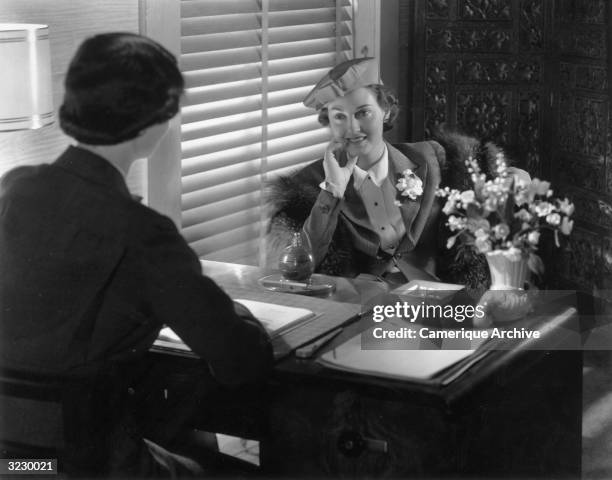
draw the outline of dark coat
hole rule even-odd
[[[231,300],[212,280],[202,275],[200,262],[169,219],[132,199],[120,173],[105,160],[83,149],[71,147],[53,164],[18,168],[6,174],[0,187],[0,336],[2,343],[0,361],[3,366],[14,366],[42,372],[67,373],[91,370],[100,364],[127,360],[141,356],[150,348],[163,324],[167,324],[202,358],[208,362],[221,383],[235,384],[254,379],[266,369],[269,362],[269,347],[263,327],[246,312],[237,313]]]
[[[132,365],[144,357],[164,324],[169,325],[209,366],[218,382],[230,385],[250,382],[266,375],[272,365],[272,352],[265,329],[244,309],[238,309],[227,295],[209,278],[202,275],[200,261],[181,236],[172,221],[132,199],[121,173],[106,160],[84,149],[70,147],[52,164],[17,168],[7,173],[0,184],[0,367],[49,374],[89,376],[115,369],[117,365]]]

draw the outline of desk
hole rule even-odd
[[[494,351],[447,386],[375,378],[327,369],[312,361],[299,360],[292,356],[278,363],[269,386],[267,411],[267,426],[261,437],[261,461],[265,475],[298,476],[442,477],[473,476],[480,478],[500,476],[523,478],[579,475],[581,451],[581,414],[582,372],[580,351],[528,350],[519,340],[515,349]],[[261,273],[257,268],[204,261],[204,271],[221,285],[253,286]],[[339,279],[337,291],[329,299],[367,303],[386,290],[384,283]],[[333,348],[372,324],[366,317],[349,326],[326,349]],[[550,315],[565,311],[561,305],[551,306]]]

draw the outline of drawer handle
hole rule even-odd
[[[388,449],[387,441],[369,438],[365,438],[357,432],[344,430],[339,436],[337,442],[337,449],[343,454],[348,457],[358,457],[365,450],[382,453],[387,453]]]

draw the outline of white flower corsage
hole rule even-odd
[[[399,178],[396,188],[400,191],[401,195],[409,197],[411,200],[415,200],[423,194],[423,182],[411,169],[407,169],[402,172],[402,177]],[[396,201],[395,204],[399,206],[402,202]]]

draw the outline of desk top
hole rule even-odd
[[[312,359],[304,360],[290,356],[278,363],[275,372],[277,381],[293,383],[312,382],[338,384],[345,384],[349,387],[360,386],[380,392],[423,397],[429,403],[433,396],[447,405],[457,401],[498,373],[501,369],[523,371],[547,353],[547,349],[554,349],[573,329],[566,327],[577,320],[576,308],[572,308],[570,299],[557,295],[553,300],[545,302],[521,325],[545,322],[553,326],[539,339],[528,338],[515,341],[509,349],[507,345],[502,349],[479,352],[453,366],[442,375],[429,381],[414,381],[385,379],[326,368]],[[336,291],[326,296],[327,301],[358,303],[364,306],[364,311],[390,290],[384,282],[361,279],[350,279],[334,277],[337,285]],[[227,288],[262,288],[257,283],[257,279],[266,274],[258,267],[202,260],[203,271],[221,286]],[[344,328],[343,332],[320,351],[319,355],[340,345],[373,325],[371,315],[365,314],[358,320]]]
[[[212,278],[222,287],[264,288],[258,286],[257,280],[268,273],[258,267],[252,266],[206,260],[202,260],[203,273]],[[389,292],[389,287],[385,282],[360,278],[352,278],[332,277],[337,285],[335,291],[324,296],[319,296],[315,298],[322,298],[337,302],[353,303],[365,305],[370,301],[382,294]]]

